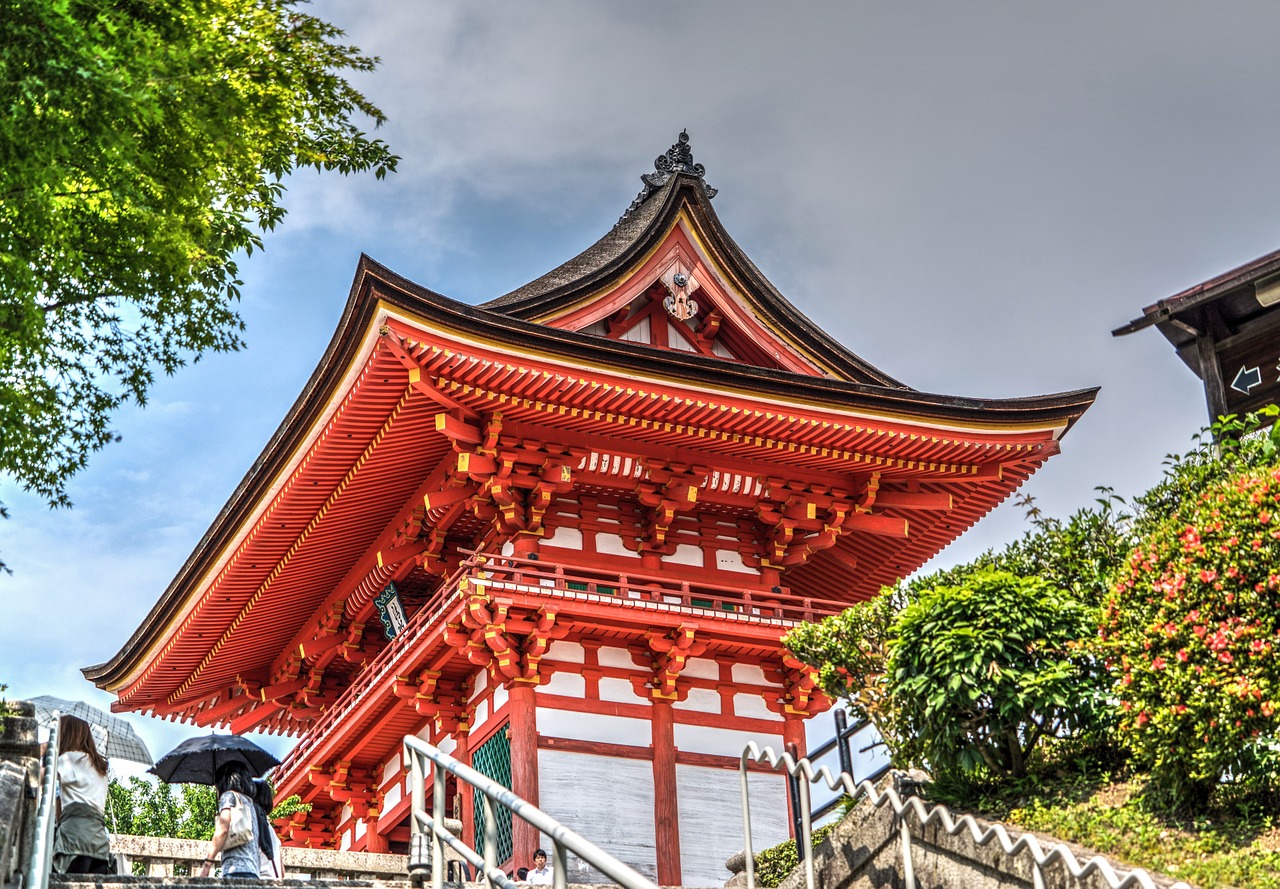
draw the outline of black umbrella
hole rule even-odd
[[[188,739],[160,758],[149,771],[169,783],[189,783],[213,785],[219,768],[227,763],[236,761],[244,763],[255,778],[280,762],[275,757],[248,739],[235,735],[211,735]]]

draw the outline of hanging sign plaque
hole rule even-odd
[[[374,603],[384,628],[384,634],[387,639],[393,639],[407,625],[407,618],[394,583],[390,583],[375,597]]]

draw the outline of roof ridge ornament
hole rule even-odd
[[[664,154],[657,157],[654,163],[655,171],[641,176],[644,185],[643,189],[619,219],[619,223],[626,219],[653,193],[667,183],[674,174],[681,173],[693,176],[700,180],[705,194],[708,199],[714,198],[718,191],[705,181],[705,168],[701,163],[694,163],[687,129],[682,129],[677,141]]]

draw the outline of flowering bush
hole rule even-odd
[[[1266,778],[1265,765],[1280,734],[1280,659],[1275,648],[1280,642],[1280,466],[1251,467],[1232,477],[1212,482],[1195,496],[1184,498],[1176,511],[1137,544],[1104,607],[1100,630],[1101,645],[1117,677],[1121,737],[1138,762],[1150,769],[1153,786],[1177,805],[1199,807],[1225,776],[1255,782]]]

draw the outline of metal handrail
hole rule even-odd
[[[34,838],[23,884],[24,889],[47,889],[51,872],[55,830],[57,763],[59,740],[59,722],[56,711],[55,718],[49,730],[49,737],[41,760],[43,772],[40,795],[37,810]]]
[[[482,873],[487,888],[515,889],[516,885],[497,865],[497,829],[494,804],[501,805],[552,839],[553,889],[567,889],[567,849],[625,889],[658,889],[654,883],[502,785],[417,737],[411,735],[404,738],[405,750],[410,759],[412,851],[417,851],[420,834],[429,832],[431,839],[431,889],[443,889],[445,872],[443,846],[447,845]],[[483,856],[450,834],[445,827],[445,773],[451,774],[482,793],[485,833]],[[432,767],[433,797],[431,813],[426,812],[426,771],[429,763]]]
[[[918,796],[909,796],[905,801],[892,786],[880,790],[870,780],[857,783],[847,771],[835,777],[825,765],[817,770],[807,758],[796,758],[787,753],[779,754],[767,746],[763,751],[752,741],[743,750],[739,766],[743,813],[747,889],[755,888],[754,858],[751,841],[747,778],[749,762],[768,763],[775,771],[782,767],[789,775],[805,777],[800,788],[804,803],[802,833],[806,847],[811,844],[811,820],[808,809],[809,785],[823,779],[831,790],[842,790],[854,800],[865,795],[877,809],[889,803],[897,817],[902,855],[902,872],[905,889],[916,889],[911,850],[911,839],[905,817],[909,812],[923,828],[937,821],[948,835],[954,835],[967,827],[975,844],[984,847],[995,839],[1006,856],[1012,857],[1024,849],[1030,852],[1033,860],[1032,875],[1034,889],[1044,889],[1043,868],[1059,858],[1073,879],[1081,879],[1097,871],[1112,889],[1127,889],[1136,885],[1146,889],[1158,889],[1146,870],[1133,867],[1123,879],[1118,876],[1110,862],[1102,856],[1093,856],[1081,864],[1069,847],[1060,842],[1045,850],[1033,834],[1025,831],[1014,841],[1002,824],[981,825],[969,814],[957,818],[943,805],[927,806]],[[805,859],[806,888],[814,889],[813,855]],[[1193,889],[1185,881],[1173,883],[1168,889]]]

